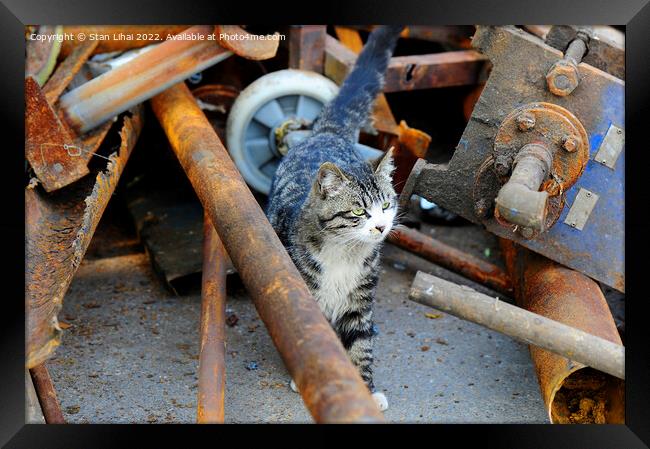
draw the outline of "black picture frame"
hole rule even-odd
[[[244,439],[243,447],[250,447],[251,436],[279,430],[287,439],[294,426],[281,426],[277,429],[262,425],[262,431],[225,427],[177,425],[150,426],[106,425],[24,425],[24,353],[25,337],[24,302],[19,300],[24,289],[24,189],[23,181],[24,149],[24,26],[30,24],[63,24],[272,23],[276,24],[311,23],[510,24],[606,24],[626,26],[626,141],[628,162],[626,166],[626,424],[593,426],[517,425],[438,425],[434,430],[426,426],[386,426],[360,429],[356,426],[330,428],[301,426],[302,431],[307,432],[310,444],[351,444],[382,441],[392,432],[408,434],[408,443],[420,436],[434,446],[450,437],[455,447],[474,439],[484,447],[507,448],[591,448],[634,449],[650,446],[650,344],[650,327],[645,322],[644,259],[647,240],[645,212],[648,202],[645,190],[647,139],[650,82],[650,0],[556,0],[552,1],[514,0],[488,1],[450,0],[432,1],[404,0],[379,4],[352,0],[302,3],[270,2],[255,5],[238,2],[158,0],[154,1],[113,0],[3,0],[0,11],[2,99],[1,123],[7,125],[1,139],[5,147],[0,167],[2,251],[5,299],[2,304],[0,367],[0,443],[9,448],[69,448],[134,447],[134,431],[142,439],[138,446],[185,441],[189,445],[192,437],[207,437],[219,444],[223,435]]]

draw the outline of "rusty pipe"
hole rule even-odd
[[[216,40],[208,40],[214,31],[214,26],[198,25],[179,33],[174,39],[168,40],[141,54],[130,61],[96,78],[61,96],[59,102],[60,108],[68,123],[77,133],[82,134],[135,105],[148,99],[172,85],[227,58],[232,53],[220,46]]]
[[[600,337],[618,345],[622,343],[607,303],[597,283],[583,274],[558,264],[509,241],[501,238],[501,244],[507,267],[513,281],[515,296],[518,305],[530,311]],[[548,414],[552,423],[624,423],[624,382],[620,379],[537,347],[529,347]]]
[[[613,343],[607,340],[502,301],[476,291],[467,286],[456,284],[418,270],[411,287],[409,299],[451,314],[459,318],[476,323],[521,341],[544,349],[612,375],[621,379],[625,379],[625,349],[622,345]]]
[[[203,263],[202,278],[202,301],[200,325],[200,342],[197,417],[197,423],[224,423],[225,367],[225,314],[226,292],[226,252],[213,226],[207,213],[204,217]]]
[[[55,389],[45,363],[43,363],[33,367],[29,370],[33,381],[45,420],[47,424],[65,424],[65,420],[57,398]]]
[[[292,377],[296,382],[307,408],[317,422],[380,422],[383,417],[356,369],[352,364],[338,338],[325,318],[282,244],[231,159],[227,151],[185,84],[181,83],[170,88],[152,99],[153,110],[160,122],[182,167],[185,171],[253,300],[255,306]]]
[[[550,171],[553,159],[551,154],[547,147],[539,142],[523,146],[515,158],[513,171],[509,180],[500,190],[495,200],[496,208],[499,215],[510,223],[537,230],[543,230],[546,216],[548,192],[544,191],[538,191],[546,176]]]
[[[474,281],[485,285],[500,293],[510,296],[512,292],[512,286],[509,276],[497,266],[454,248],[413,229],[402,227],[392,230],[387,241],[401,248]]]

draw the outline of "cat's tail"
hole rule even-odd
[[[367,119],[377,96],[383,88],[385,72],[400,34],[404,27],[391,25],[389,26],[381,26],[373,30],[357,59],[352,70],[345,79],[336,97],[324,107],[314,126],[314,132],[331,132],[350,140],[354,140]]]

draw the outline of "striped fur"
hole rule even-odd
[[[402,27],[380,27],[371,34],[353,69],[344,82],[339,93],[324,109],[314,125],[312,136],[293,147],[280,163],[272,182],[267,215],[322,310],[336,332],[370,390],[374,392],[372,343],[375,332],[372,317],[372,307],[379,269],[380,247],[395,222],[397,208],[395,192],[392,185],[393,160],[391,150],[371,165],[353,148],[360,129],[369,117],[374,100],[382,88],[384,73]]]

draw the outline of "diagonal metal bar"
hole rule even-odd
[[[352,364],[337,336],[325,318],[286,251],[209,122],[199,107],[186,85],[180,83],[151,99],[153,110],[167,135],[172,147],[210,218],[252,298],[255,306],[292,377],[296,382],[307,407],[317,422],[380,422],[383,417],[356,369]]]

